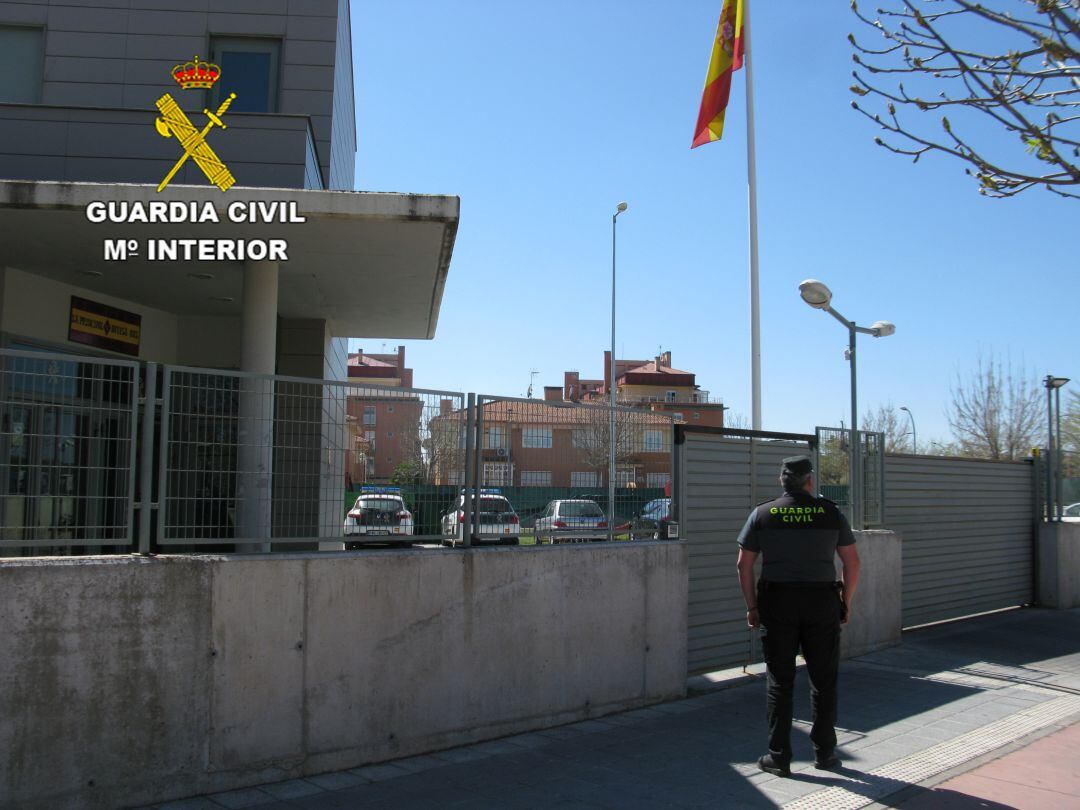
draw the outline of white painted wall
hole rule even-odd
[[[3,275],[2,313],[0,313],[0,330],[12,335],[59,344],[83,352],[87,348],[82,344],[69,342],[70,297],[74,295],[142,315],[142,327],[139,359],[167,363],[177,363],[177,315],[92,290],[68,284],[9,267]],[[119,353],[106,352],[117,357],[130,357]]]

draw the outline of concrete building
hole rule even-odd
[[[354,192],[355,124],[349,0],[221,0],[212,4],[139,0],[93,5],[65,0],[0,1],[0,348],[346,381],[348,337],[433,338],[457,229],[458,197]],[[311,387],[302,395],[276,398],[253,383],[231,399],[252,457],[238,461],[258,471],[252,487],[287,492],[288,510],[262,504],[256,517],[226,510],[237,534],[293,536],[338,522],[343,461],[318,450],[344,446],[344,400]],[[42,401],[7,415],[6,433],[48,446],[78,443],[65,412],[101,405],[69,399],[59,413]],[[213,493],[223,460],[210,462],[222,440],[213,429],[186,449],[185,486],[193,493]],[[56,509],[40,511],[50,485],[19,494],[27,523],[60,532]],[[34,446],[29,455],[40,459],[47,450]],[[272,456],[267,447],[288,446]]]
[[[672,352],[666,351],[651,360],[615,359],[616,402],[633,407],[645,407],[655,411],[671,414],[677,422],[722,428],[724,407],[722,400],[710,398],[710,393],[697,386],[695,373],[672,368]],[[583,379],[577,371],[565,371],[562,397],[571,402],[588,402],[608,399],[610,388],[610,351],[604,351],[604,376],[600,379]]]

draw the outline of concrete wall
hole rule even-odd
[[[1056,522],[1039,524],[1038,550],[1039,605],[1048,607],[1066,609],[1080,606],[1080,523],[1068,522]]]
[[[893,531],[865,530],[855,532],[857,539],[856,547],[861,561],[861,575],[850,620],[842,629],[841,644],[841,657],[848,658],[900,644],[902,621],[902,542],[900,534]],[[840,566],[838,562],[837,567],[839,576]]]
[[[21,810],[128,806],[350,767],[585,718],[679,696],[685,691],[687,551],[683,543],[657,543],[440,551],[123,558],[44,559],[0,561],[0,772],[0,807]]]

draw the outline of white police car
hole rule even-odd
[[[369,542],[393,542],[395,537],[410,536],[414,534],[414,525],[412,513],[407,509],[400,487],[363,486],[359,496],[345,518],[343,530],[346,538],[360,538]],[[361,541],[354,540],[351,544],[347,540],[347,547],[351,547]]]

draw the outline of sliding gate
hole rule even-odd
[[[778,474],[783,457],[811,453],[814,436],[676,425],[677,500],[681,535],[689,545],[688,667],[691,674],[740,665],[747,660],[749,635],[745,622],[745,609],[736,574],[736,539],[752,507],[779,494]]]
[[[910,627],[1034,602],[1034,545],[1037,504],[1033,463],[923,456],[887,455],[885,466],[888,528],[899,532],[903,543],[903,627]]]

